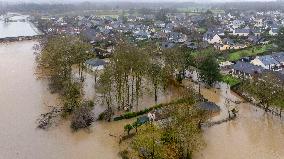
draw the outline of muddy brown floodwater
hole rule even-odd
[[[284,159],[284,121],[280,121],[279,117],[274,117],[248,103],[243,103],[238,105],[237,105],[239,112],[237,119],[208,128],[204,129],[204,137],[206,144],[205,148],[194,156],[195,159]],[[231,92],[227,85],[221,84],[220,89],[201,89],[201,94],[210,101],[214,102],[221,107],[221,111],[220,115],[213,118],[212,120],[217,120],[225,118],[227,115],[227,110],[224,105],[226,98],[232,99],[234,101],[241,101],[241,98],[233,92]]]
[[[0,159],[114,159],[119,158],[117,154],[119,150],[118,137],[112,136],[118,136],[122,133],[124,125],[133,121],[129,120],[108,123],[104,122],[95,122],[87,133],[85,130],[74,134],[70,130],[68,122],[62,121],[58,126],[47,131],[44,131],[36,128],[36,121],[40,114],[47,111],[47,105],[52,105],[58,102],[56,95],[49,93],[46,81],[36,79],[34,56],[32,48],[35,43],[34,41],[25,41],[6,44],[0,44]],[[239,115],[237,119],[232,121],[204,129],[204,136],[207,146],[200,152],[194,155],[194,159],[284,159],[284,122],[277,118],[263,112],[250,104],[244,103],[238,105],[239,111]],[[227,95],[231,100],[243,100],[230,91],[226,85],[221,85],[221,89],[206,89],[202,88],[201,92],[205,97],[221,106],[221,114],[211,120],[218,120],[226,117],[226,107],[223,106]],[[90,98],[94,95],[86,89],[86,93]],[[93,84],[87,84],[89,89],[93,88]],[[87,80],[93,81],[90,77]]]
[[[37,80],[34,74],[35,67],[34,56],[32,48],[35,42],[30,41],[0,44],[0,159],[114,159],[119,158],[117,154],[119,149],[118,139],[109,135],[110,134],[117,136],[123,131],[123,126],[127,123],[131,123],[131,121],[124,121],[108,123],[102,122],[97,122],[93,124],[89,132],[81,131],[77,133],[72,133],[68,123],[64,121],[58,126],[47,131],[37,129],[36,121],[40,114],[47,111],[47,105],[56,104],[56,96],[49,93],[46,82],[41,80]]]

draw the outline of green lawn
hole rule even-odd
[[[259,54],[265,53],[267,51],[272,48],[272,45],[271,44],[267,44],[269,45],[256,46],[241,50],[231,53],[228,55],[227,60],[231,61],[235,61],[238,60],[243,57],[252,56]]]
[[[121,15],[122,15],[123,11],[121,10],[96,10],[94,14],[97,16],[102,17],[106,17],[107,16],[115,18]]]
[[[222,80],[222,82],[229,84],[231,86],[233,86],[241,82],[240,81],[239,79],[234,77],[230,75],[223,75]]]
[[[225,13],[225,11],[220,9],[212,9],[208,8],[192,7],[187,7],[183,8],[177,8],[178,13],[179,12],[188,13],[193,13],[195,12],[195,14],[198,14],[198,13],[196,13],[198,11],[200,13],[201,12],[205,12],[209,9],[211,12],[212,10],[212,13],[216,14]]]

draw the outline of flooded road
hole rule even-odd
[[[243,103],[236,106],[239,111],[239,116],[235,120],[211,127],[204,130],[204,137],[206,144],[206,148],[194,156],[195,159],[284,159],[284,122],[280,121],[279,117],[272,117],[270,113],[266,114],[263,110],[261,110],[248,103]],[[235,93],[231,92],[226,84],[222,84],[220,89],[201,89],[201,94],[210,101],[214,102],[221,107],[221,114],[213,118],[212,120],[217,120],[225,118],[228,114],[225,105],[226,98],[230,98],[234,101],[241,101],[242,99],[238,97]]]
[[[50,94],[47,88],[47,82],[41,80],[37,80],[34,74],[35,70],[34,54],[32,48],[35,42],[31,41],[25,41],[23,42],[17,42],[6,44],[0,44],[0,122],[0,159],[80,159],[113,159],[118,158],[117,154],[119,149],[118,138],[111,137],[109,134],[117,136],[123,131],[123,126],[133,121],[123,121],[110,123],[100,122],[95,122],[92,126],[89,132],[81,131],[77,133],[72,133],[68,123],[65,121],[60,122],[60,125],[47,131],[37,129],[36,121],[40,114],[47,111],[47,105],[52,105],[57,103],[56,95]]]

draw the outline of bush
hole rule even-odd
[[[230,85],[231,86],[233,86],[239,84],[241,81],[237,78],[234,77],[230,75],[225,75],[222,77],[222,81]]]
[[[128,154],[129,154],[127,150],[122,150],[124,151],[120,151],[119,154],[122,158],[123,159],[129,159]]]
[[[134,127],[130,124],[128,124],[124,126],[124,131],[127,132],[128,136],[130,132],[133,128]]]
[[[111,108],[106,109],[104,112],[103,112],[100,114],[99,115],[98,120],[102,120],[111,121],[111,119],[114,113],[113,112]]]
[[[82,106],[74,110],[73,115],[71,121],[71,128],[76,131],[80,129],[89,127],[94,120],[93,115],[91,111],[91,108],[85,105],[82,105]]]

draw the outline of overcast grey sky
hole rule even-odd
[[[45,3],[60,3],[81,2],[85,1],[96,2],[104,2],[108,1],[121,2],[121,1],[128,2],[199,2],[203,3],[208,2],[222,2],[239,1],[276,1],[274,0],[0,0],[0,1],[11,2],[26,2]]]

